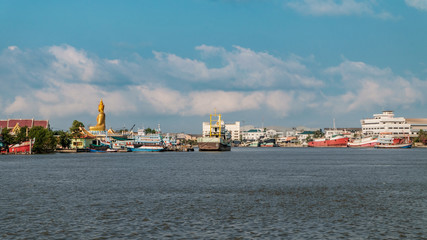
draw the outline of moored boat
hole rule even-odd
[[[226,131],[224,123],[221,118],[221,114],[219,114],[215,113],[210,115],[210,128],[209,135],[198,138],[197,140],[199,151],[231,151],[231,142],[229,136]]]
[[[109,150],[109,146],[101,144],[102,145],[91,144],[89,148],[90,153],[91,152],[95,152],[97,153],[102,152],[106,152],[107,150],[108,148]]]
[[[370,148],[375,147],[378,143],[378,138],[369,137],[365,137],[367,138],[356,139],[350,142],[350,140],[347,145],[349,147],[355,147]]]
[[[260,145],[258,141],[254,141],[252,142],[247,146],[250,147],[259,147]]]
[[[406,148],[411,148],[412,146],[412,142],[409,138],[394,138],[392,135],[388,134],[382,134],[378,139],[378,144],[374,147],[377,148],[389,149]]]
[[[260,147],[275,147],[275,144],[271,142],[264,142],[260,144]]]
[[[315,139],[312,141],[308,142],[308,147],[346,147],[348,143],[349,139],[350,138],[340,135],[335,135],[328,139],[323,138],[321,139]]]
[[[149,152],[158,152],[163,151],[165,150],[165,146],[161,135],[160,132],[159,132],[152,134],[145,134],[144,130],[142,129],[138,131],[138,135],[136,135],[131,143],[127,145],[128,150],[132,152],[142,151]]]
[[[33,144],[34,146],[34,140],[30,140],[32,141],[26,141],[18,144],[10,145],[9,148],[9,153],[18,154],[31,154],[32,146]]]

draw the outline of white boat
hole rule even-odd
[[[378,138],[368,137],[360,139],[358,139],[354,140],[350,142],[348,142],[347,146],[350,147],[365,147],[363,148],[375,147],[378,143]]]
[[[131,144],[127,145],[128,150],[133,151],[131,152],[140,151],[157,152],[166,150],[165,149],[165,145],[161,135],[160,132],[153,134],[145,134],[144,129],[140,130],[138,130],[138,135],[134,136],[133,140]]]

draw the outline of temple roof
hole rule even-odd
[[[6,128],[10,129],[14,128],[18,123],[20,127],[26,127],[31,128],[36,126],[40,126],[44,128],[48,128],[49,126],[49,121],[47,120],[43,120],[25,119],[10,119],[6,120],[0,120],[0,128]]]

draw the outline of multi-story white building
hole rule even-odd
[[[237,121],[234,123],[226,123],[225,126],[226,130],[231,134],[231,140],[234,141],[239,141],[241,140],[241,136],[240,123],[241,122]]]
[[[411,124],[407,123],[406,119],[403,117],[394,117],[393,111],[384,111],[380,114],[374,114],[372,118],[366,119],[362,119],[361,122],[362,130],[362,134],[366,136],[375,136],[381,133],[389,133],[395,137],[399,137],[412,136],[411,131]]]
[[[225,126],[225,128],[231,136],[231,140],[234,141],[239,141],[241,137],[240,124],[239,120],[234,123],[224,123],[222,120],[220,125]],[[203,135],[204,137],[209,136],[210,128],[210,122],[203,122],[203,127],[202,125],[203,131]]]
[[[266,134],[262,129],[258,128],[256,129],[251,129],[242,133],[242,136],[243,140],[248,141],[257,141],[266,136]]]

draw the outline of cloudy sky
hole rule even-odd
[[[64,1],[48,0],[42,1],[0,0],[0,119],[17,118],[49,119],[53,129],[68,129],[75,118],[89,126],[96,124],[97,108],[100,98],[104,101],[108,127],[116,129],[126,127],[155,127],[160,124],[164,132],[201,133],[201,122],[209,119],[215,108],[227,122],[241,121],[243,125],[297,127],[331,127],[334,117],[337,127],[360,127],[360,119],[385,110],[394,110],[397,116],[427,118],[427,1],[421,0],[199,0],[115,1]]]

